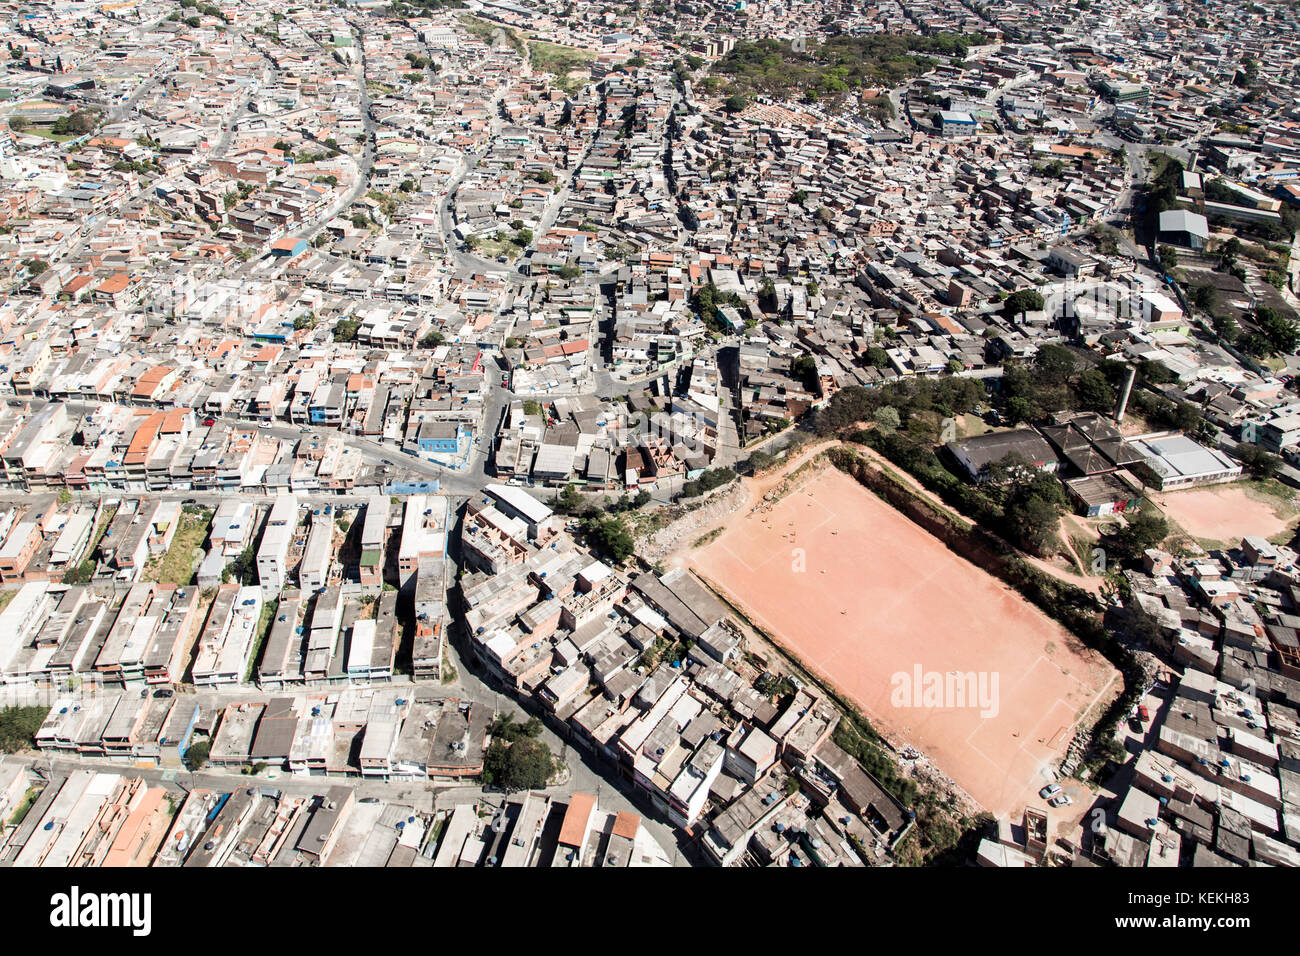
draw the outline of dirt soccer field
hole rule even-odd
[[[1269,539],[1285,536],[1294,523],[1295,506],[1257,492],[1252,493],[1245,485],[1231,484],[1169,492],[1159,498],[1158,503],[1168,516],[1195,538],[1235,545],[1245,536],[1256,535]]]
[[[852,700],[891,737],[913,745],[989,811],[1015,813],[1032,801],[1067,747],[1076,723],[1118,676],[1111,666],[996,579],[948,550],[940,542],[841,472],[828,467],[776,504],[765,504],[731,521],[725,534],[692,554],[691,565],[785,647]],[[922,683],[955,684],[958,674],[974,674],[986,693],[926,699],[920,691],[908,697],[919,671]]]

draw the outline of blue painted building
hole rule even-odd
[[[468,424],[461,422],[426,421],[421,423],[417,436],[417,443],[421,457],[459,457],[467,451],[472,437],[472,430]]]

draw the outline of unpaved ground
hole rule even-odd
[[[1295,504],[1260,492],[1245,484],[1235,483],[1168,492],[1155,498],[1167,516],[1195,538],[1234,545],[1247,535],[1257,535],[1271,540],[1288,537],[1296,523],[1298,510]]]
[[[688,555],[688,564],[823,679],[843,691],[867,716],[915,746],[983,806],[996,813],[1016,813],[1036,795],[1068,746],[1078,721],[1115,680],[1114,668],[1014,591],[944,546],[940,541],[839,470],[826,466],[809,469],[791,492],[775,501],[761,501],[745,515],[731,518],[724,534]],[[918,670],[926,681],[967,676],[958,697],[922,700],[919,685],[899,702],[900,674],[909,681]],[[978,701],[969,680],[981,682]]]

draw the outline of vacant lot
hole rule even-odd
[[[213,512],[206,508],[193,511],[184,509],[179,519],[179,525],[166,554],[154,565],[146,570],[144,579],[180,586],[189,585],[193,581],[202,545],[207,536]]]
[[[1080,718],[1117,676],[1109,664],[993,577],[946,549],[941,543],[845,475],[829,467],[786,498],[732,519],[721,537],[691,555],[691,565],[800,660],[856,703],[886,734],[914,746],[988,810],[1013,813],[1032,800],[1063,753]],[[926,675],[982,674],[986,689],[996,688],[995,708],[947,698],[938,706],[904,706],[895,694],[897,674],[915,675],[917,667]]]
[[[1257,535],[1276,542],[1288,540],[1300,510],[1286,492],[1274,493],[1277,486],[1248,481],[1169,492],[1158,497],[1157,502],[1168,517],[1179,525],[1190,535],[1202,541],[1234,546],[1244,536]]]
[[[529,41],[528,46],[530,62],[533,70],[555,74],[561,81],[566,81],[571,73],[580,73],[584,79],[590,76],[590,64],[596,58],[594,53],[584,49],[559,45],[541,41]],[[581,79],[573,84],[574,88],[581,85]]]

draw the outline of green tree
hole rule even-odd
[[[1013,316],[1028,311],[1041,311],[1044,307],[1044,299],[1039,291],[1031,289],[1017,291],[1006,298],[1003,304],[1004,315]]]
[[[801,356],[792,363],[791,375],[802,383],[807,391],[816,395],[820,387],[816,361],[813,356],[805,354]]]
[[[1144,381],[1154,384],[1170,384],[1179,380],[1176,374],[1160,361],[1156,360],[1142,360],[1139,364],[1139,373]]]
[[[886,433],[890,433],[897,430],[900,426],[901,422],[899,414],[897,410],[891,406],[883,406],[874,413],[873,417],[878,429]]]
[[[1125,526],[1105,541],[1122,557],[1133,560],[1138,558],[1147,550],[1158,546],[1169,534],[1168,521],[1156,512],[1144,508],[1136,514],[1127,514]]]
[[[336,323],[333,329],[333,337],[336,342],[350,342],[355,341],[360,324],[360,320],[353,318],[341,318]]]
[[[1012,483],[1006,492],[1004,503],[1004,523],[1007,531],[1020,547],[1034,554],[1044,556],[1051,553],[1058,543],[1057,530],[1067,502],[1062,486],[1054,476],[1029,467],[1014,470]]]
[[[1034,359],[1034,374],[1039,381],[1050,383],[1063,383],[1072,377],[1077,366],[1077,361],[1073,352],[1066,347],[1054,344],[1046,344],[1040,347]]]
[[[183,760],[187,769],[192,772],[196,772],[202,769],[208,762],[210,750],[210,741],[202,740],[192,744],[187,748]]]
[[[620,564],[632,554],[635,548],[634,539],[621,519],[612,515],[594,514],[583,519],[580,529],[594,547],[615,562]]]
[[[1215,332],[1223,342],[1230,345],[1236,342],[1240,331],[1237,322],[1230,314],[1214,315],[1211,324]]]
[[[1270,307],[1261,306],[1256,309],[1254,318],[1267,342],[1275,351],[1288,354],[1295,352],[1300,342],[1300,331],[1294,322],[1286,318]]]
[[[35,738],[51,708],[40,706],[7,706],[0,710],[0,753],[13,753],[35,747]]]
[[[483,778],[485,783],[497,785],[508,791],[545,788],[556,772],[557,766],[546,743],[533,737],[521,736],[511,743],[501,739],[494,739],[485,756]]]
[[[229,563],[222,573],[221,579],[223,583],[231,581],[241,584],[250,585],[255,583],[256,565],[256,548],[251,542],[236,558]]]
[[[531,717],[523,724],[515,723],[513,714],[503,713],[496,716],[488,731],[491,736],[512,743],[525,738],[537,738],[543,729],[541,721],[535,717]]]
[[[1275,476],[1281,465],[1281,459],[1257,445],[1249,443],[1239,443],[1234,450],[1234,454],[1254,477],[1265,479]]]
[[[1108,412],[1115,407],[1116,393],[1101,370],[1093,368],[1082,372],[1075,387],[1081,404],[1087,410],[1099,412]]]
[[[1017,424],[1023,422],[1031,422],[1040,417],[1041,413],[1029,399],[1019,396],[1013,396],[1006,401],[1005,408],[1005,416],[1011,424]]]
[[[588,509],[583,497],[574,484],[568,483],[563,489],[557,500],[557,510],[566,515],[577,515]]]
[[[867,364],[873,367],[880,368],[888,368],[890,364],[889,356],[885,349],[875,346],[871,346],[866,350],[864,358]]]

